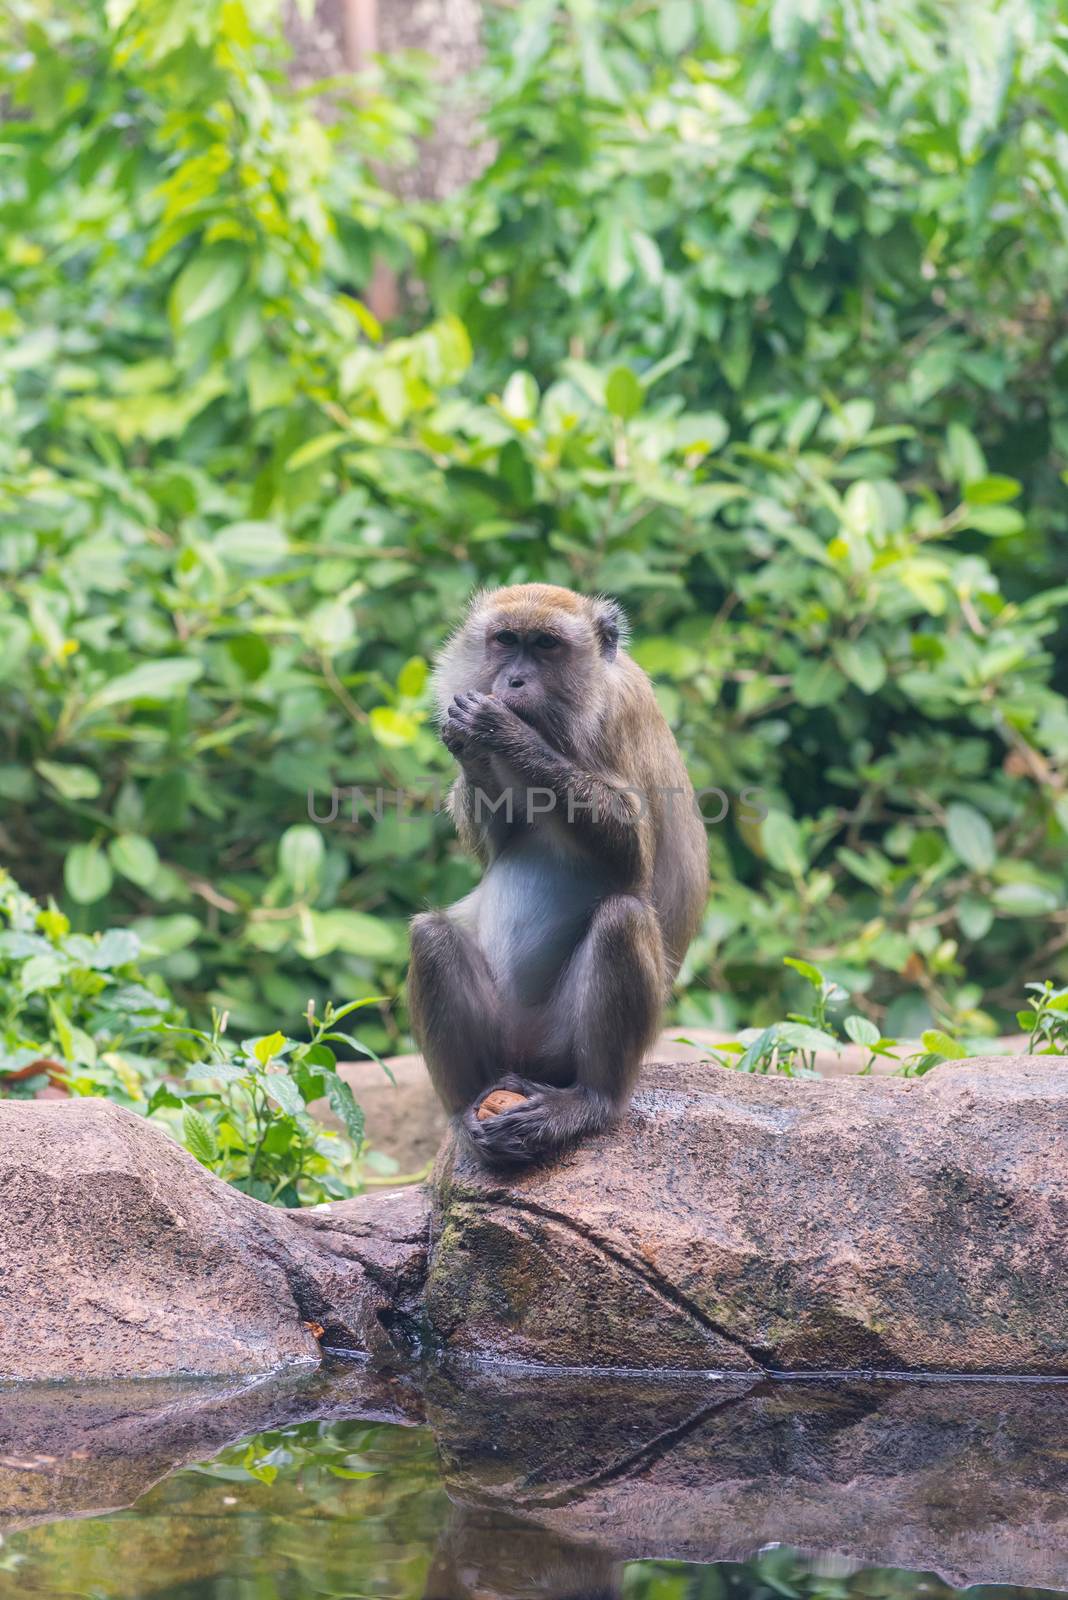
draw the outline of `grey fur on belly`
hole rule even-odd
[[[536,1005],[548,997],[555,982],[584,935],[593,912],[606,890],[606,885],[572,861],[532,849],[502,856],[494,862],[479,888],[463,903],[474,911],[478,941],[498,981],[524,1005]]]

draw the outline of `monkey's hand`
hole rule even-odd
[[[472,747],[485,752],[497,751],[504,752],[518,739],[529,733],[527,725],[499,699],[476,690],[458,693],[449,705],[442,735],[448,729],[452,738],[463,739],[465,752]]]
[[[446,748],[455,759],[462,762],[466,752],[468,740],[467,735],[461,726],[448,715],[440,728],[440,736]]]

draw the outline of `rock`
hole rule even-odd
[[[425,1272],[426,1201],[419,1189],[354,1200],[321,1211],[289,1212],[255,1202],[212,1176],[154,1125],[103,1100],[43,1102],[0,1101],[0,1378],[33,1379],[255,1374],[320,1362],[320,1345],[307,1323],[320,1324],[327,1342],[367,1352],[395,1353]]]
[[[747,1372],[866,1371],[990,1374],[1068,1374],[1068,1328],[1062,1310],[1068,1258],[1068,1060],[1046,1057],[989,1058],[946,1064],[922,1079],[821,1082],[752,1077],[695,1063],[646,1067],[631,1109],[617,1130],[590,1140],[551,1167],[504,1178],[483,1169],[459,1144],[447,1144],[436,1173],[435,1236],[426,1301],[429,1322],[449,1350],[473,1359],[616,1368],[681,1368]]]
[[[0,1102],[0,1376],[14,1379],[253,1374],[318,1361],[324,1347],[395,1359],[421,1344],[470,1360],[626,1370],[666,1369],[760,1375],[773,1371],[1068,1375],[1063,1289],[1068,1253],[1068,1060],[1046,1057],[991,1058],[948,1064],[921,1080],[802,1081],[756,1078],[693,1062],[648,1067],[624,1121],[548,1167],[506,1177],[488,1172],[452,1140],[445,1145],[431,1190],[410,1188],[298,1213],[268,1208],[221,1184],[148,1122],[100,1101]]]

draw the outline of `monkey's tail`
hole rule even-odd
[[[464,1114],[460,1126],[466,1142],[483,1163],[494,1168],[522,1167],[550,1158],[589,1135],[606,1127],[618,1116],[618,1107],[610,1100],[583,1085],[559,1087],[510,1078],[493,1088],[508,1088],[526,1094],[529,1102],[479,1122],[473,1106]]]

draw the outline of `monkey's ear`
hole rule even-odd
[[[592,617],[600,644],[602,655],[608,660],[615,659],[620,643],[626,644],[628,629],[627,619],[620,605],[614,600],[598,596],[592,603]]]

